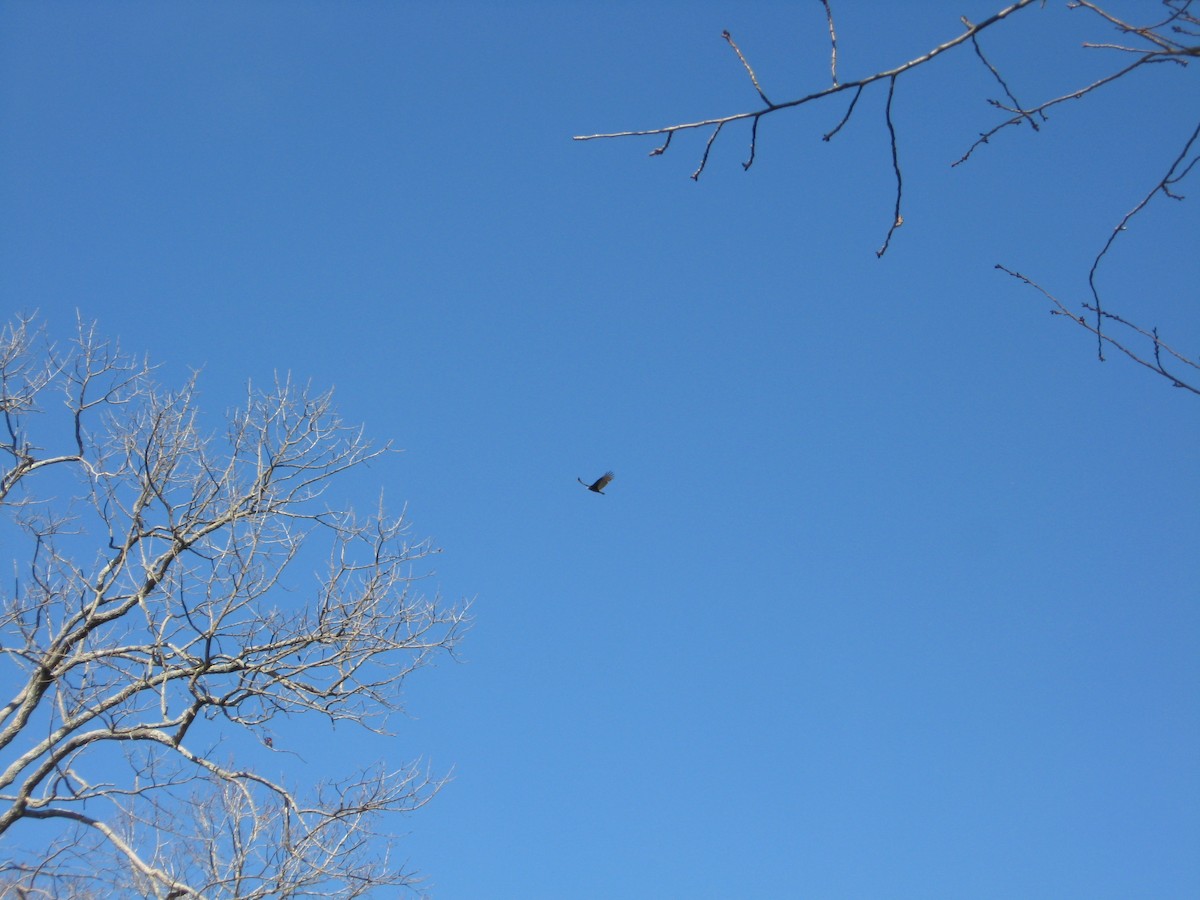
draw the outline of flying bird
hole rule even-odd
[[[591,491],[601,494],[604,494],[604,488],[612,481],[614,476],[613,472],[609,471],[602,476],[593,483],[589,485],[588,483],[577,477],[577,480]]]

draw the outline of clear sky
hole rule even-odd
[[[1016,267],[1075,305],[1086,298],[1087,267],[1119,219],[1166,172],[1200,115],[1195,67],[1158,66],[1055,112],[1039,133],[1010,129],[958,169],[949,167],[995,119],[996,84],[966,47],[899,81],[895,102],[907,221],[878,260],[895,192],[880,85],[865,93],[852,120],[830,144],[819,140],[845,112],[844,98],[763,119],[755,165],[743,173],[749,129],[730,126],[695,184],[704,135],[682,135],[657,159],[650,139],[576,143],[572,134],[650,127],[753,108],[755,92],[720,33],[729,28],[775,100],[823,89],[830,78],[820,3],[149,2],[0,4],[0,286],[8,312],[37,309],[60,336],[79,310],[130,350],[148,351],[169,383],[200,367],[203,401],[217,414],[278,370],[336,390],[343,416],[406,451],[346,482],[343,499],[371,509],[379,489],[444,549],[430,586],[477,602],[463,660],[417,674],[393,739],[281,724],[279,739],[304,757],[292,774],[315,779],[354,759],[423,759],[455,779],[434,803],[402,822],[405,854],[437,898],[1200,897],[1200,399],[1119,358],[1097,363],[1093,339],[993,265]],[[1197,200],[1155,202],[1118,244],[1099,275],[1112,307],[1194,355],[1200,350]],[[1055,96],[1125,62],[1078,44],[1116,37],[1054,0],[985,35],[983,46],[1025,103]],[[1000,0],[834,3],[844,81],[911,59],[1003,5]],[[617,474],[605,497],[578,486],[610,468]]]

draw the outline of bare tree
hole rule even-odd
[[[1024,125],[1039,131],[1047,119],[1047,111],[1067,101],[1084,98],[1142,68],[1165,63],[1185,70],[1190,60],[1200,56],[1200,18],[1192,0],[1161,0],[1157,16],[1143,25],[1128,21],[1090,0],[1068,0],[1067,8],[1087,12],[1099,26],[1120,37],[1084,43],[1084,48],[1113,54],[1119,60],[1110,73],[1085,85],[1073,87],[1032,106],[1015,98],[1012,82],[985,54],[979,36],[1036,3],[1044,7],[1048,0],[1018,0],[976,24],[962,16],[962,31],[917,57],[857,79],[841,81],[838,69],[838,34],[830,0],[819,0],[829,37],[829,86],[782,102],[770,101],[751,63],[728,31],[721,33],[746,72],[762,106],[743,112],[647,129],[575,136],[576,141],[647,136],[664,139],[649,155],[663,156],[677,134],[697,130],[709,133],[693,177],[697,181],[706,168],[713,145],[726,126],[746,122],[750,127],[748,158],[741,165],[748,171],[756,158],[759,122],[764,117],[835,97],[849,97],[842,118],[822,138],[830,142],[849,121],[863,92],[877,83],[887,91],[884,115],[890,146],[895,192],[889,227],[876,255],[884,256],[898,228],[904,224],[902,209],[904,181],[893,107],[899,79],[960,47],[970,46],[1004,96],[987,102],[1000,113],[1000,120],[981,134],[952,166],[963,164],[1002,131]],[[1084,327],[1096,337],[1098,357],[1104,361],[1106,348],[1114,349],[1164,377],[1174,385],[1200,395],[1200,360],[1174,350],[1160,339],[1157,328],[1143,328],[1108,310],[1095,280],[1102,261],[1133,219],[1158,195],[1182,200],[1176,188],[1200,161],[1200,122],[1181,128],[1179,147],[1163,160],[1166,172],[1148,181],[1148,191],[1116,225],[1094,259],[1087,277],[1088,299],[1079,304],[1080,314],[1028,277],[1002,264],[996,267],[1039,291],[1051,304],[1051,312]]]
[[[27,897],[139,896],[165,898],[357,896],[376,886],[412,884],[379,827],[427,802],[441,784],[415,763],[346,773],[302,790],[253,764],[278,751],[270,726],[278,718],[302,716],[384,732],[405,678],[441,652],[452,652],[466,623],[466,609],[417,592],[413,568],[434,551],[426,541],[410,541],[404,519],[337,511],[323,499],[331,480],[385,453],[338,420],[327,394],[315,395],[283,379],[264,391],[249,390],[245,407],[228,414],[223,433],[206,433],[196,406],[195,378],[173,393],[158,387],[146,362],[124,354],[81,323],[73,340],[60,350],[31,319],[19,319],[0,332],[0,444],[8,461],[0,472],[1,544],[13,554],[13,585],[0,610],[0,682],[11,695],[0,712],[0,890]],[[292,574],[297,560],[322,561],[310,584]],[[229,746],[262,750],[240,761]]]

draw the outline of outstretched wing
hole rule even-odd
[[[614,479],[614,472],[609,471],[592,484],[589,489],[593,491],[600,492]]]

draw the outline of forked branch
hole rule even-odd
[[[765,107],[757,110],[649,129],[575,136],[574,140],[583,141],[612,138],[665,135],[664,143],[651,151],[650,156],[662,156],[676,133],[696,129],[711,129],[699,165],[691,177],[697,181],[706,167],[714,142],[726,125],[745,120],[752,122],[749,158],[741,165],[748,170],[756,158],[759,120],[770,114],[805,105],[851,89],[855,93],[849,107],[839,125],[825,135],[825,140],[831,139],[849,119],[864,88],[877,82],[886,80],[890,86],[885,116],[891,142],[891,151],[898,184],[901,180],[898,165],[895,130],[891,120],[891,102],[898,77],[929,62],[1031,4],[1036,0],[1020,0],[977,24],[963,21],[966,29],[963,33],[900,65],[853,81],[839,82],[837,71],[837,38],[831,9],[827,0],[822,0],[831,42],[830,67],[832,82],[830,87],[781,103],[771,103],[762,87],[753,68],[727,30],[721,34],[740,60]],[[891,236],[902,221],[899,211],[899,189],[896,211],[883,246],[878,253],[881,257],[890,244]]]
[[[1088,13],[1122,34],[1121,42],[1086,42],[1083,48],[1114,51],[1134,55],[1110,73],[1038,104],[1027,105],[1019,101],[1010,80],[983,50],[978,35],[1036,1],[1019,0],[976,24],[961,16],[964,32],[901,65],[853,80],[841,81],[838,72],[838,37],[830,0],[821,0],[830,42],[829,66],[831,86],[784,102],[772,103],[748,59],[727,30],[721,34],[738,57],[764,107],[734,114],[642,130],[577,135],[579,141],[657,135],[666,136],[650,155],[664,155],[676,134],[696,129],[710,129],[694,179],[704,172],[716,141],[726,126],[748,119],[750,123],[750,150],[742,168],[749,170],[757,155],[760,122],[767,116],[851,91],[846,111],[822,139],[829,142],[848,124],[865,90],[877,82],[888,81],[884,116],[896,189],[891,222],[877,256],[884,256],[896,231],[904,222],[902,204],[904,183],[894,113],[895,88],[900,77],[968,41],[978,59],[1002,91],[1003,98],[986,101],[1008,117],[981,134],[951,166],[959,166],[1001,132],[1026,122],[1036,132],[1048,121],[1048,111],[1068,101],[1082,99],[1153,64],[1171,63],[1184,68],[1200,55],[1200,20],[1193,8],[1194,0],[1160,0],[1166,15],[1146,26],[1128,22],[1090,0],[1070,0],[1066,7]],[[1096,336],[1099,359],[1104,359],[1105,347],[1114,348],[1170,380],[1175,386],[1195,391],[1195,380],[1186,370],[1196,366],[1194,359],[1179,353],[1160,340],[1157,329],[1145,329],[1106,309],[1096,279],[1098,268],[1118,238],[1156,194],[1182,200],[1175,188],[1199,163],[1200,127],[1198,123],[1165,175],[1115,226],[1087,273],[1091,301],[1080,307],[1093,316],[1090,321],[1067,308],[1032,280],[1010,269],[999,267],[1045,294],[1055,305],[1054,311],[1084,326]],[[1150,341],[1151,351],[1141,352],[1125,338],[1117,339],[1105,333],[1109,324]]]
[[[336,417],[329,394],[316,394],[285,379],[249,395],[218,437],[200,429],[193,382],[172,393],[155,387],[144,362],[128,357],[84,326],[60,354],[27,318],[0,332],[0,400],[3,406],[0,537],[14,553],[15,584],[0,608],[0,682],[11,690],[0,710],[0,836],[33,820],[62,827],[50,851],[0,860],[0,885],[61,897],[85,882],[123,896],[231,898],[299,896],[312,886],[348,898],[366,889],[408,883],[408,873],[370,861],[374,821],[422,806],[441,783],[407,768],[355,774],[310,796],[256,770],[252,761],[224,762],[213,755],[227,733],[244,732],[247,746],[277,749],[268,728],[277,719],[303,715],[311,724],[343,723],[383,734],[408,675],[454,647],[467,624],[466,609],[423,594],[415,570],[435,549],[410,537],[406,521],[380,512],[362,517],[328,504],[324,494],[339,476],[384,454]],[[293,572],[321,567],[324,575],[313,579]],[[66,395],[66,415],[52,417]]]
[[[1189,58],[1200,56],[1200,41],[1195,40],[1200,20],[1190,12],[1191,0],[1162,0],[1169,13],[1164,19],[1147,26],[1135,26],[1116,17],[1088,0],[1071,0],[1069,8],[1086,9],[1123,33],[1143,39],[1149,46],[1137,48],[1090,42],[1084,47],[1120,49],[1138,55],[1130,64],[1089,84],[1033,106],[1024,106],[996,65],[984,53],[977,37],[984,31],[1032,4],[1036,0],[1019,0],[976,24],[961,16],[964,32],[901,65],[854,80],[841,82],[838,73],[838,40],[830,0],[821,0],[830,39],[830,87],[780,103],[771,102],[749,60],[727,30],[721,34],[737,56],[764,106],[758,109],[651,129],[578,135],[573,139],[583,141],[611,138],[664,135],[666,139],[649,154],[655,157],[665,154],[675,134],[695,129],[710,129],[699,164],[690,177],[697,181],[707,166],[715,142],[725,126],[748,119],[751,128],[749,156],[742,165],[747,171],[756,160],[760,121],[768,115],[809,104],[849,90],[853,92],[848,108],[834,128],[822,135],[825,141],[831,140],[848,123],[865,88],[884,79],[889,83],[884,115],[898,188],[896,208],[883,245],[876,255],[883,256],[897,227],[903,222],[898,205],[902,175],[899,168],[896,130],[892,120],[892,104],[897,78],[969,40],[976,55],[1003,91],[1004,100],[989,99],[988,103],[1011,116],[981,134],[952,166],[960,165],[1003,130],[1026,121],[1035,131],[1047,118],[1048,110],[1068,100],[1080,99],[1142,67],[1166,61],[1186,65]]]
[[[1200,394],[1200,362],[1183,354],[1161,341],[1156,327],[1148,330],[1132,323],[1119,316],[1098,309],[1095,304],[1085,302],[1080,304],[1080,309],[1097,315],[1097,322],[1093,322],[1086,316],[1072,311],[1064,302],[1027,276],[998,263],[995,268],[1021,281],[1041,293],[1055,307],[1050,310],[1053,315],[1063,316],[1096,336],[1098,341],[1116,350],[1142,366],[1166,378],[1176,387]],[[1100,329],[1099,321],[1111,322],[1122,326],[1150,343],[1150,350],[1148,354]],[[1188,380],[1178,373],[1167,368],[1172,361],[1184,367]],[[1197,370],[1188,374],[1187,369]]]

